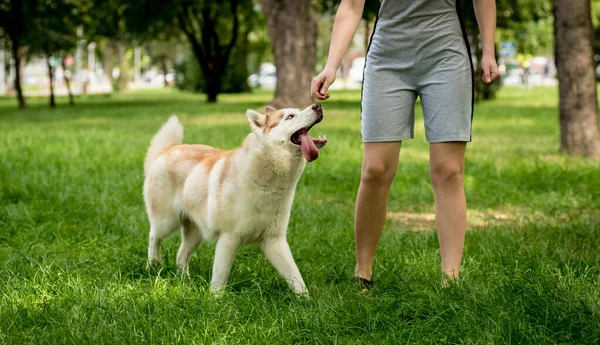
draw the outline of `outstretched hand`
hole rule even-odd
[[[311,83],[311,93],[313,98],[319,100],[326,100],[331,96],[327,92],[332,83],[335,81],[336,76],[336,72],[337,71],[325,68],[317,77],[315,77]]]

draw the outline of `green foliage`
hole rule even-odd
[[[244,113],[246,108],[259,108],[271,99],[271,93],[223,95],[220,104],[206,104],[202,96],[171,90],[82,98],[77,108],[49,111],[42,100],[34,99],[28,112],[17,112],[9,100],[0,100],[0,315],[0,342],[10,344],[30,343],[61,344],[139,343],[192,344],[300,344],[309,343],[366,344],[439,343],[485,344],[600,343],[600,208],[598,163],[558,154],[557,93],[555,87],[530,90],[504,87],[496,99],[475,107],[474,142],[468,145],[465,184],[471,228],[467,235],[461,285],[441,290],[439,251],[435,231],[412,231],[432,228],[433,194],[428,178],[428,145],[424,138],[421,108],[416,109],[415,139],[403,144],[399,167],[390,195],[390,218],[385,226],[375,263],[375,288],[365,295],[349,281],[354,268],[353,211],[361,163],[359,91],[332,91],[332,99],[324,103],[325,120],[313,129],[315,136],[326,133],[329,141],[317,161],[308,164],[298,186],[287,238],[311,294],[311,300],[298,300],[256,247],[242,248],[236,258],[226,294],[221,299],[213,298],[207,288],[215,246],[203,243],[191,260],[191,279],[182,279],[173,265],[179,241],[177,234],[164,242],[165,266],[151,273],[145,269],[148,224],[142,198],[143,158],[150,139],[171,114],[178,115],[186,127],[186,143],[202,143],[226,149],[236,148],[250,131]],[[398,216],[401,211],[415,217],[416,221]]]
[[[364,9],[362,15],[362,19],[370,21],[374,19],[377,15],[379,8],[379,0],[365,0],[365,4]],[[320,12],[326,15],[334,16],[341,1],[342,0],[320,0],[316,2],[320,8]]]
[[[551,0],[505,0],[497,2],[498,12],[498,33],[497,37],[498,41],[510,40],[515,42],[517,46],[517,50],[520,54],[543,55],[553,55],[553,49],[554,37],[552,5]]]
[[[35,6],[36,2],[35,0],[0,0],[0,28],[2,32],[12,40],[20,42],[24,37],[29,29],[33,27],[32,19],[33,19],[32,11]]]
[[[32,24],[28,29],[24,39],[27,46],[29,55],[41,55],[48,57],[66,53],[75,49],[77,42],[77,27],[82,23],[80,18],[77,14],[77,7],[69,1],[65,0],[47,0],[43,1],[37,1],[31,9],[30,7]]]
[[[207,85],[201,69],[197,61],[191,52],[189,51],[181,54],[181,63],[174,65],[177,72],[177,76],[176,83],[177,87],[183,90],[197,92],[205,92]],[[246,59],[246,55],[237,53],[235,50],[232,57],[229,62],[222,80],[222,93],[237,93],[249,91],[250,88],[247,82],[248,72],[245,65],[239,63],[240,59]]]

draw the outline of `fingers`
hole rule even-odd
[[[499,73],[498,68],[495,63],[491,63],[487,64],[483,64],[482,66],[483,72],[482,79],[485,83],[489,84],[491,83],[499,77]]]
[[[323,84],[320,89],[320,94],[325,96],[325,99],[329,98],[329,94],[327,92],[328,89],[331,85],[333,81],[327,78],[326,78]]]
[[[320,91],[322,84],[321,76],[319,74],[311,83],[311,93],[312,97],[316,99],[320,99]]]
[[[311,93],[313,98],[320,100],[324,100],[329,99],[330,95],[326,93],[328,89],[332,82],[327,79],[325,75],[319,75],[312,81],[311,86]]]
[[[489,65],[484,65],[482,66],[483,70],[483,74],[482,79],[485,83],[489,83],[488,84],[492,82],[491,75],[491,70]]]
[[[497,68],[498,67],[493,67],[491,70],[491,77],[492,81],[496,80],[499,76],[499,72]]]

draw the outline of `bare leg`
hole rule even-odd
[[[464,159],[466,143],[462,142],[446,142],[430,144],[430,175],[434,190],[435,200],[436,225],[439,238],[442,261],[442,271],[452,279],[458,279],[467,225],[466,218],[466,202],[464,188]]]
[[[354,275],[368,280],[372,280],[372,266],[376,249],[386,218],[389,190],[397,169],[401,142],[384,142],[380,143],[364,143],[364,154],[361,173],[361,180],[356,201],[355,218],[355,232],[357,261]]]
[[[188,266],[189,260],[194,251],[202,242],[202,236],[200,230],[195,223],[191,220],[188,219],[184,221],[183,228],[181,234],[181,242],[177,256],[177,265],[185,274],[189,276],[189,268]]]
[[[211,283],[211,289],[214,291],[218,291],[223,289],[227,282],[235,256],[240,245],[239,240],[231,236],[222,235],[217,242],[213,267]]]
[[[266,256],[276,269],[288,283],[292,288],[296,294],[307,294],[307,290],[301,275],[293,258],[287,241],[284,237],[268,240],[262,243],[261,247]]]

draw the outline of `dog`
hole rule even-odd
[[[326,138],[312,138],[307,132],[324,118],[321,104],[314,104],[303,110],[287,108],[278,110],[268,106],[266,115],[250,109],[246,113],[251,130],[240,147],[231,151],[224,151],[205,145],[183,145],[183,127],[176,116],[172,116],[162,127],[151,141],[144,163],[144,198],[150,223],[148,258],[149,265],[160,262],[161,241],[181,227],[181,242],[177,255],[176,264],[189,276],[188,262],[194,250],[204,241],[216,241],[216,248],[210,285],[213,292],[220,293],[226,285],[237,250],[240,246],[253,243],[258,244],[268,259],[291,287],[296,294],[307,295],[307,289],[291,253],[286,237],[287,229],[296,186],[306,164],[318,158],[319,151],[327,142]]]

